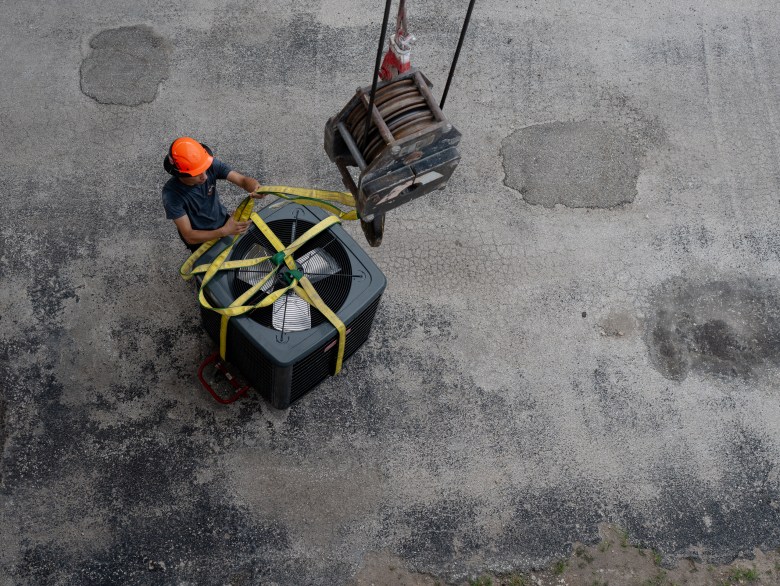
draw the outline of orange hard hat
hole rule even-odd
[[[211,165],[213,161],[213,157],[202,144],[190,137],[181,137],[172,142],[169,152],[169,158],[172,165],[178,173],[191,176],[195,176],[199,175],[208,169]]]

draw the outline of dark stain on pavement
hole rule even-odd
[[[712,231],[705,226],[691,227],[687,225],[679,225],[671,227],[668,232],[655,234],[650,242],[654,250],[661,251],[666,249],[667,247],[681,253],[688,254],[695,250],[705,250],[713,244],[714,238]]]
[[[497,544],[498,551],[504,554],[517,555],[541,561],[559,555],[569,554],[573,540],[588,543],[596,542],[597,536],[595,526],[604,520],[602,506],[580,486],[572,485],[563,490],[559,488],[530,492],[522,489],[512,498],[511,515],[505,525],[502,535]]]
[[[336,400],[344,402],[343,416],[350,413],[352,429],[362,429],[367,435],[393,442],[398,429],[405,429],[413,436],[428,437],[427,441],[417,446],[415,456],[430,462],[431,466],[446,468],[457,463],[447,461],[445,455],[453,438],[474,435],[496,437],[496,452],[500,451],[498,437],[519,433],[519,429],[534,429],[541,436],[549,433],[549,420],[541,413],[535,412],[533,419],[527,416],[533,408],[524,390],[526,383],[520,374],[515,389],[487,390],[475,382],[472,372],[449,351],[452,341],[457,334],[456,323],[451,312],[431,304],[406,305],[388,298],[380,305],[369,341],[351,360],[346,378],[338,385],[343,388],[356,389],[354,398],[340,393]],[[326,408],[323,403],[322,409],[306,410],[307,418]],[[377,400],[376,392],[382,392],[384,399]],[[318,400],[332,401],[332,396]],[[292,413],[290,421],[299,415]]]
[[[40,365],[33,365],[23,369],[18,368],[14,371],[0,372],[4,376],[9,392],[9,401],[24,402],[26,411],[34,414],[34,419],[38,422],[37,426],[16,426],[7,430],[6,447],[8,457],[4,463],[4,484],[10,488],[35,480],[39,482],[56,476],[62,468],[64,455],[72,449],[71,435],[88,432],[90,426],[84,426],[87,422],[85,415],[70,418],[67,409],[59,402],[62,392],[62,387],[54,377],[42,371]]]
[[[775,288],[766,283],[747,279],[721,280],[702,283],[680,279],[672,279],[664,284],[654,295],[654,308],[646,333],[646,340],[653,364],[666,377],[672,380],[684,380],[691,371],[726,378],[746,378],[759,373],[767,366],[780,364],[780,299]]]
[[[645,505],[645,510],[620,503],[621,523],[634,541],[643,546],[651,546],[666,554],[677,553],[696,560],[715,564],[730,563],[736,556],[752,557],[754,546],[766,551],[773,549],[780,543],[780,499],[773,478],[773,472],[776,466],[772,456],[773,451],[763,439],[737,424],[731,437],[726,438],[729,444],[728,465],[723,468],[725,475],[714,490],[711,483],[703,482],[692,473],[683,475],[678,467],[666,469],[662,464],[654,475],[658,492]],[[671,554],[664,557],[665,563],[674,563],[678,560]]]
[[[328,438],[341,435],[343,429],[348,428],[353,432],[374,436],[380,431],[406,427],[413,420],[408,403],[402,400],[391,410],[385,409],[375,395],[378,388],[388,392],[397,392],[387,380],[397,373],[407,373],[420,378],[419,394],[424,394],[432,407],[447,390],[447,381],[463,385],[471,391],[474,385],[470,378],[462,375],[459,365],[449,362],[442,354],[452,336],[452,316],[429,303],[413,307],[397,304],[385,295],[379,306],[368,342],[345,362],[343,371],[316,388],[290,409],[287,434],[277,440],[286,442],[288,432],[296,446],[302,441],[314,443],[310,448],[314,449]],[[435,423],[445,428],[451,425],[450,417],[443,416]],[[421,348],[415,341],[419,335],[427,341]],[[449,405],[443,404],[441,409],[452,409]]]
[[[763,262],[777,260],[780,256],[780,231],[776,230],[768,230],[764,232],[741,233],[732,237],[732,244],[736,250],[747,250]]]
[[[133,510],[125,514],[111,515],[104,520],[113,534],[112,542],[88,556],[82,556],[52,542],[31,544],[22,549],[16,574],[36,584],[70,583],[87,584],[168,584],[195,579],[200,583],[258,584],[270,579],[284,579],[284,572],[296,564],[275,555],[276,550],[288,551],[290,544],[284,528],[275,523],[251,522],[247,511],[219,501],[208,489],[181,494],[180,502],[172,507],[165,507],[162,515],[159,509]],[[223,564],[216,560],[231,560]]]
[[[506,559],[522,559],[524,565],[539,567],[570,553],[572,542],[593,543],[598,539],[597,525],[605,519],[602,505],[580,485],[561,488],[528,491],[520,486],[514,491],[505,509],[488,513],[482,507],[482,501],[467,497],[448,497],[423,505],[413,505],[401,511],[386,515],[384,531],[395,543],[392,549],[419,571],[445,576],[453,582],[461,583],[455,578],[469,571],[470,560],[480,559],[482,567],[490,567],[493,561],[502,566]]]
[[[390,525],[399,524],[407,529],[410,534],[400,540],[399,548],[403,557],[423,564],[427,561],[445,559],[453,560],[470,556],[478,551],[482,542],[480,538],[481,530],[476,522],[476,511],[477,503],[468,499],[451,499],[439,501],[432,506],[415,505],[404,511],[400,519],[394,518],[390,520]]]
[[[135,106],[153,101],[156,96],[159,84],[168,77],[169,63],[169,44],[151,28],[144,25],[138,25],[105,30],[97,34],[90,42],[92,53],[82,61],[80,72],[81,92],[102,104],[109,104]]]
[[[364,38],[375,33],[372,25],[341,27],[325,26],[310,14],[298,12],[292,20],[285,22],[271,21],[260,19],[250,24],[245,20],[251,12],[251,2],[244,7],[241,0],[228,9],[214,15],[215,23],[209,34],[197,40],[198,51],[203,50],[205,61],[202,65],[214,73],[219,82],[268,92],[269,85],[276,88],[311,84],[313,70],[320,70],[323,66],[338,79],[364,62]],[[351,80],[344,92],[344,104],[348,100],[355,86]],[[236,29],[247,25],[245,37],[235,34]],[[292,110],[291,115],[303,115],[303,110]],[[341,40],[337,45],[331,42],[335,35]],[[370,85],[369,79],[360,85]],[[225,67],[226,62],[232,64],[229,68]]]
[[[86,409],[81,405],[72,407],[61,403],[63,388],[56,380],[28,370],[21,378],[10,381],[19,385],[21,393],[29,397],[26,408],[35,411],[36,426],[15,429],[4,489],[13,496],[21,527],[40,514],[41,500],[48,486],[58,486],[58,502],[46,509],[48,534],[23,537],[19,542],[18,557],[13,568],[14,576],[24,583],[167,584],[195,578],[208,583],[235,583],[239,577],[249,583],[285,579],[285,573],[305,575],[305,569],[289,561],[291,545],[285,525],[262,517],[232,502],[220,477],[198,482],[197,472],[235,439],[236,427],[245,417],[239,408],[232,423],[227,426],[216,421],[213,410],[195,409],[193,416],[197,429],[165,417],[174,404],[163,400],[140,419],[125,419],[116,425],[102,426],[90,417],[100,405],[99,397]],[[85,530],[97,532],[89,547],[79,543],[84,539],[62,539],[62,532],[83,536]],[[49,380],[46,388],[32,391],[24,381]],[[213,563],[220,559],[230,559],[230,564]]]
[[[2,486],[3,480],[3,462],[5,450],[5,446],[7,437],[7,429],[6,425],[7,410],[6,401],[0,397],[0,486]]]

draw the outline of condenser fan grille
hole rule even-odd
[[[335,312],[339,310],[348,296],[354,276],[348,254],[339,240],[327,230],[307,241],[293,256],[297,266],[308,278],[326,305]],[[289,332],[309,329],[327,321],[321,313],[291,291],[279,299],[272,306],[255,310],[248,315],[257,322],[267,327]],[[272,255],[277,251],[261,231],[254,225],[237,242],[230,256],[231,260],[254,258]],[[255,266],[231,271],[230,282],[232,293],[236,298],[258,283],[274,269],[273,263],[269,259]],[[293,218],[268,222],[269,227],[285,247],[315,225],[303,219]],[[247,304],[256,304],[273,291],[286,286],[283,265],[276,273]]]

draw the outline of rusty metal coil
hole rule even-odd
[[[428,105],[425,98],[412,79],[401,79],[383,86],[376,91],[374,104],[393,137],[396,141],[422,130],[435,123],[435,118]],[[359,101],[345,119],[345,124],[366,162],[370,164],[382,151],[387,145],[376,124],[372,121],[368,135],[364,143],[365,127],[368,117],[367,102]]]

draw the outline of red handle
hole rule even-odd
[[[198,377],[202,385],[212,396],[215,400],[221,404],[229,404],[234,402],[247,393],[250,387],[249,385],[242,386],[227,368],[219,359],[219,352],[215,352],[204,359],[198,370]],[[236,388],[236,393],[227,398],[220,397],[208,383],[203,376],[203,372],[206,366],[216,361],[215,367],[228,381],[235,390]]]

